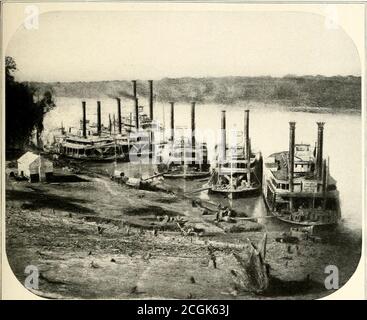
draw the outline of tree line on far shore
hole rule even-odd
[[[305,107],[313,109],[329,109],[333,111],[361,110],[361,77],[353,76],[336,76],[332,77],[318,76],[296,76],[290,75],[281,78],[269,77],[215,77],[197,78],[164,78],[160,80],[154,81],[154,93],[156,101],[167,102],[173,101],[187,103],[195,100],[199,103],[232,104],[248,102],[278,103],[292,107]],[[5,66],[6,76],[6,99],[6,149],[19,149],[23,150],[32,143],[32,140],[39,141],[43,128],[43,119],[45,114],[55,107],[54,97],[92,98],[117,97],[128,99],[132,99],[132,82],[127,80],[84,82],[54,82],[50,83],[36,82],[17,82],[13,76],[17,69],[14,59],[6,56]],[[148,81],[138,81],[137,93],[139,97],[148,98],[149,93]]]
[[[332,77],[318,76],[297,76],[290,75],[283,77],[254,77],[184,78],[165,78],[154,82],[154,93],[157,101],[166,102],[172,101],[179,102],[189,102],[194,100],[200,103],[231,104],[246,102],[280,103],[292,107],[324,108],[337,111],[361,109],[361,78],[356,76],[336,76]],[[47,83],[35,82],[27,84],[45,91],[52,90],[56,96],[65,97],[88,98],[117,97],[132,99],[132,82],[127,80],[115,81],[78,82],[57,82]],[[139,96],[147,98],[149,94],[148,81],[138,81],[137,92]]]

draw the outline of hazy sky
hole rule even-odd
[[[163,12],[158,11],[148,12],[87,12],[54,12],[40,15],[39,30],[26,30],[22,25],[10,41],[6,54],[15,58],[19,70],[16,75],[18,80],[50,81],[67,81],[141,79],[189,76],[193,77],[212,76],[250,76],[263,75],[282,76],[286,74],[360,75],[360,62],[357,51],[351,39],[342,29],[326,29],[323,16],[306,13],[288,12],[186,12],[179,11]]]

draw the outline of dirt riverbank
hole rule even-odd
[[[8,260],[19,281],[24,282],[25,276],[24,270],[27,265],[36,265],[40,271],[39,295],[51,298],[166,298],[253,299],[284,298],[317,298],[332,293],[324,288],[325,266],[332,264],[338,266],[340,274],[340,285],[344,284],[354,272],[359,260],[360,239],[347,235],[336,238],[329,235],[320,243],[304,240],[294,245],[275,241],[281,233],[267,230],[264,226],[252,221],[237,222],[242,232],[227,232],[231,229],[224,223],[214,223],[212,216],[203,216],[198,207],[193,207],[190,199],[165,193],[136,190],[116,184],[106,177],[86,174],[69,174],[74,179],[65,179],[66,173],[58,168],[55,174],[65,178],[53,183],[30,183],[6,178],[6,245]],[[266,231],[268,235],[266,261],[270,266],[271,283],[269,292],[261,296],[237,290],[231,274],[238,266],[232,254],[246,250],[247,238],[256,244]],[[186,221],[185,226],[203,231],[200,235],[184,236],[179,229],[176,222]],[[208,246],[214,248],[216,269],[209,253]]]

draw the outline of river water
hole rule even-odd
[[[250,109],[250,135],[253,150],[261,151],[264,158],[274,152],[288,150],[288,143],[289,121],[296,121],[296,143],[304,142],[313,145],[317,138],[317,121],[325,122],[324,139],[324,155],[330,158],[330,173],[337,181],[337,186],[340,192],[342,216],[341,228],[357,236],[361,233],[362,213],[362,147],[361,118],[360,114],[292,112],[279,105],[252,103],[245,104],[229,106],[196,104],[196,117],[197,141],[207,141],[210,160],[214,155],[214,145],[219,142],[219,136],[221,110],[226,110],[226,117],[228,136],[231,136],[230,130],[243,130],[244,109]],[[50,137],[53,129],[60,127],[61,122],[66,129],[71,126],[78,127],[81,116],[81,99],[57,97],[56,101],[57,107],[47,114],[44,122],[45,128],[45,136]],[[231,204],[233,208],[250,216],[262,217],[267,214],[262,197],[258,197],[234,200]],[[190,128],[190,104],[175,104],[175,127]],[[170,124],[170,104],[155,103],[153,116],[168,128]],[[118,163],[118,168],[132,175],[136,172],[147,174],[153,173],[154,168],[150,166],[127,163]],[[108,126],[108,115],[117,113],[117,102],[113,99],[101,99],[102,109],[102,123]],[[166,182],[180,187],[187,191],[198,188],[205,182],[201,181],[187,181],[177,180]],[[96,100],[86,99],[87,105],[87,118],[94,122],[96,118]],[[228,200],[222,197],[214,196],[208,196],[207,192],[202,192],[194,196],[228,205]],[[128,117],[130,113],[134,114],[134,106],[131,100],[122,100],[122,115]],[[284,228],[282,224],[274,219],[263,220],[268,229],[276,230]],[[112,172],[114,164],[108,163],[89,165]],[[148,106],[147,101],[140,99],[141,105]]]

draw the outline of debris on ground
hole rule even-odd
[[[217,264],[216,257],[214,253],[214,248],[210,245],[209,244],[208,249],[209,257],[212,262],[214,269],[218,268],[217,267]]]
[[[73,183],[34,184],[29,189],[29,183],[6,178],[6,246],[9,263],[17,278],[23,283],[25,279],[24,268],[30,264],[39,265],[41,292],[35,293],[45,297],[86,298],[102,297],[126,299],[139,297],[144,298],[190,298],[221,299],[225,298],[244,299],[253,297],[253,293],[262,292],[266,286],[266,275],[273,283],[273,290],[280,282],[285,288],[276,297],[286,297],[293,291],[292,297],[314,299],[328,294],[324,287],[317,291],[298,292],[298,286],[307,274],[312,274],[312,280],[323,284],[324,270],[321,266],[332,264],[340,266],[340,285],[345,284],[354,271],[360,249],[358,237],[331,238],[333,245],[326,245],[319,236],[311,234],[308,242],[299,239],[299,243],[282,243],[284,237],[280,231],[268,231],[269,239],[265,257],[259,257],[263,244],[254,245],[263,237],[261,224],[241,219],[242,213],[235,217],[226,214],[217,224],[213,222],[218,205],[204,200],[192,206],[191,199],[154,192],[125,188],[95,173],[91,175],[87,174]],[[350,251],[353,261],[344,262]],[[266,272],[267,264],[271,264],[270,275]],[[212,258],[207,246],[212,246]],[[201,208],[200,203],[208,209]]]
[[[188,225],[183,225],[178,222],[177,221],[177,225],[183,236],[191,236],[193,235],[198,236],[200,237],[204,235],[205,231],[204,229],[195,227],[196,226]]]
[[[267,290],[269,283],[269,265],[265,263],[266,248],[267,234],[265,233],[263,237],[256,247],[248,238],[247,242],[249,249],[239,254],[237,253],[232,253],[238,262],[238,266],[237,270],[231,270],[231,274],[234,280],[237,287],[244,291],[252,292],[258,294],[265,292]]]
[[[100,266],[96,263],[93,261],[91,261],[90,266],[90,267],[95,268],[100,268]]]
[[[292,236],[289,235],[285,233],[283,233],[281,237],[277,237],[275,240],[278,242],[283,243],[289,243],[294,244],[299,243],[299,238]]]

